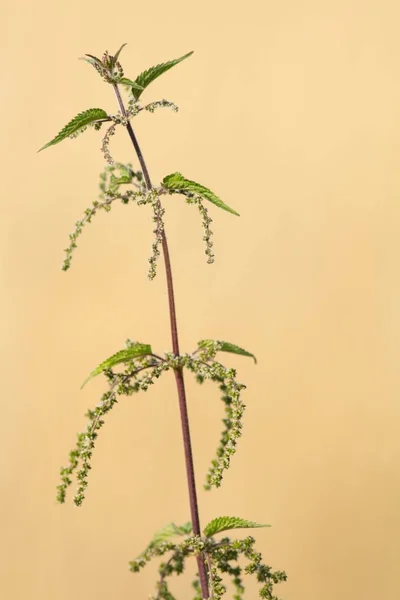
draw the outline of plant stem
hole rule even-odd
[[[182,367],[174,370],[178,394],[182,429],[188,488],[193,534],[201,537],[201,534],[193,460],[191,439],[184,380]],[[174,356],[179,356],[179,344],[176,313],[172,271],[167,240],[164,227],[162,233],[162,245],[167,283],[169,306],[172,344]],[[145,161],[131,124],[128,119],[126,127],[137,155],[143,174],[146,186],[149,191],[153,188]],[[204,600],[209,598],[207,575],[203,556],[199,555],[197,559],[202,595]],[[114,85],[114,90],[123,116],[127,119],[127,115],[118,86]]]

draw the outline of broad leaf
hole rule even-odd
[[[180,193],[189,193],[196,194],[209,201],[221,208],[239,217],[239,214],[227,205],[209,189],[194,181],[186,179],[178,172],[166,176],[163,180],[163,185],[166,189]]]
[[[111,173],[110,180],[110,190],[117,191],[119,185],[124,184],[128,184],[132,183],[132,181],[134,174],[132,170],[127,168],[122,164],[119,168],[120,174],[119,176],[114,175],[114,173]]]
[[[180,526],[178,526],[174,523],[171,522],[161,529],[155,533],[153,538],[143,553],[150,549],[157,547],[164,542],[166,542],[177,536],[189,535],[192,531],[192,525],[190,521]]]
[[[270,525],[263,524],[259,524],[254,522],[235,517],[229,517],[225,516],[216,518],[209,522],[204,529],[204,534],[206,537],[210,537],[220,532],[233,529],[244,528],[254,528],[269,527]]]
[[[95,368],[81,386],[81,389],[92,378],[102,373],[104,370],[109,369],[119,364],[129,362],[130,360],[151,354],[152,350],[150,345],[138,343],[135,343],[130,346],[116,353],[107,359]]]
[[[234,344],[228,342],[222,341],[217,341],[220,345],[217,351],[222,351],[232,353],[249,357],[253,358],[255,363],[257,363],[257,359],[256,359],[255,355]],[[201,340],[198,344],[198,348],[206,348],[214,343],[214,340]]]
[[[144,89],[142,86],[135,82],[125,77],[122,77],[118,82],[118,83],[130,86],[136,90],[140,91],[140,92],[144,90]]]
[[[122,175],[121,177],[117,177],[113,174],[111,174],[110,181],[110,187],[114,192],[116,189],[121,184],[128,184],[132,182],[132,178],[128,175]]]
[[[179,58],[170,61],[165,63],[160,64],[147,70],[143,72],[135,79],[135,83],[142,87],[144,89],[153,81],[161,75],[179,63],[193,54],[193,50],[185,55]],[[136,100],[138,100],[142,92],[134,87],[132,92]]]
[[[89,109],[80,113],[71,120],[58,134],[55,138],[40,148],[39,152],[48,147],[57,144],[88,125],[100,120],[110,120],[107,114],[104,110],[97,108]]]

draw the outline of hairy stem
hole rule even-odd
[[[192,449],[184,380],[182,367],[174,370],[178,394],[184,449],[192,526],[194,535],[201,535],[194,469]],[[176,356],[179,356],[179,344],[176,313],[172,271],[167,240],[164,227],[162,233],[162,245],[167,283],[169,306],[171,333],[173,352]],[[147,167],[135,134],[131,124],[128,119],[126,127],[135,150],[142,170],[147,189],[150,190],[153,188]],[[203,599],[209,599],[208,583],[204,560],[202,556],[197,556],[199,575]],[[127,120],[127,115],[120,92],[117,85],[113,85],[114,89],[120,108],[122,114]]]

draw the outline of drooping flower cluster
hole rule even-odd
[[[100,401],[95,408],[86,413],[88,423],[84,432],[78,434],[75,448],[70,452],[68,465],[60,469],[61,482],[58,488],[57,500],[61,503],[65,502],[67,489],[72,483],[71,477],[76,470],[76,478],[78,482],[78,488],[74,498],[75,505],[80,506],[85,498],[85,491],[88,484],[87,478],[91,467],[90,463],[98,433],[104,423],[104,417],[118,401],[118,396],[128,396],[140,391],[146,391],[161,374],[164,370],[168,370],[169,366],[163,361],[158,361],[153,357],[146,357],[131,362],[122,373],[116,373],[110,369],[104,372],[111,388],[102,395]],[[139,379],[138,373],[147,369],[151,370]]]
[[[217,458],[213,460],[206,479],[206,489],[221,485],[224,470],[229,468],[231,457],[235,453],[237,441],[241,434],[243,414],[245,407],[240,398],[241,390],[246,387],[236,381],[236,373],[234,369],[229,369],[213,359],[219,343],[216,343],[201,351],[200,356],[196,358],[195,353],[176,356],[172,353],[165,353],[164,357],[146,356],[127,362],[123,371],[119,372],[109,369],[103,370],[110,387],[102,396],[99,403],[94,409],[87,412],[88,423],[85,431],[77,436],[76,446],[70,453],[68,466],[61,468],[61,483],[58,489],[58,502],[64,502],[67,488],[72,483],[71,476],[77,469],[78,490],[74,498],[75,505],[79,505],[83,502],[90,465],[90,461],[99,430],[104,424],[103,418],[113,407],[121,395],[129,396],[136,392],[146,391],[162,373],[169,370],[186,368],[195,374],[197,381],[201,383],[206,379],[219,382],[226,408],[226,417],[223,421],[225,426],[217,452]],[[149,371],[138,379],[138,373],[147,369]]]
[[[104,210],[106,213],[110,211],[113,203],[117,200],[121,200],[122,204],[127,204],[131,201],[135,201],[138,203],[145,203],[149,195],[140,185],[138,189],[128,191],[124,194],[119,193],[119,184],[112,186],[106,188],[105,181],[108,172],[112,174],[118,164],[114,164],[106,171],[101,176],[101,184],[102,192],[100,196],[101,201],[95,200],[90,208],[85,209],[84,216],[75,223],[75,229],[69,236],[70,244],[65,250],[66,256],[62,266],[62,270],[66,271],[70,268],[73,253],[77,246],[77,241],[83,231],[84,226],[92,221],[92,219],[99,211]],[[132,171],[131,179],[133,184],[133,178],[138,179],[138,175]]]
[[[204,231],[203,241],[205,242],[206,248],[205,253],[207,256],[207,263],[210,264],[214,263],[213,243],[212,239],[213,233],[210,227],[212,220],[208,213],[208,209],[204,205],[203,200],[200,196],[193,194],[186,194],[186,200],[188,204],[197,205],[199,211],[202,218],[202,224]]]

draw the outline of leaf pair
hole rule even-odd
[[[218,517],[209,522],[203,530],[204,535],[208,538],[213,536],[218,533],[229,530],[244,528],[256,528],[269,527],[271,525],[261,524],[235,517],[222,516],[224,517]],[[178,536],[188,535],[192,533],[192,525],[190,521],[181,526],[177,526],[175,523],[171,522],[155,533],[151,541],[145,551],[158,546],[163,543],[167,542]]]
[[[132,360],[145,356],[152,355],[152,349],[150,345],[137,342],[131,344],[128,348],[123,349],[114,354],[98,365],[90,374],[81,386],[82,389],[86,383],[93,378],[108,369],[110,369],[119,364],[126,363]],[[219,351],[227,352],[245,356],[252,357],[256,363],[257,362],[256,357],[252,354],[236,345],[226,342],[215,342],[212,340],[203,340],[198,343],[198,348],[205,349],[217,343]]]
[[[80,113],[69,122],[59,133],[55,138],[43,146],[39,151],[58,143],[90,124],[101,121],[110,121],[111,119],[103,109],[89,109]],[[193,50],[182,57],[154,66],[143,72],[133,81],[130,79],[123,77],[118,82],[130,86],[136,102],[144,90],[149,84],[161,75],[193,54]],[[88,54],[82,59],[99,68],[103,68],[103,63],[96,57]],[[121,51],[126,44],[123,44],[114,56],[110,58],[115,66]]]

